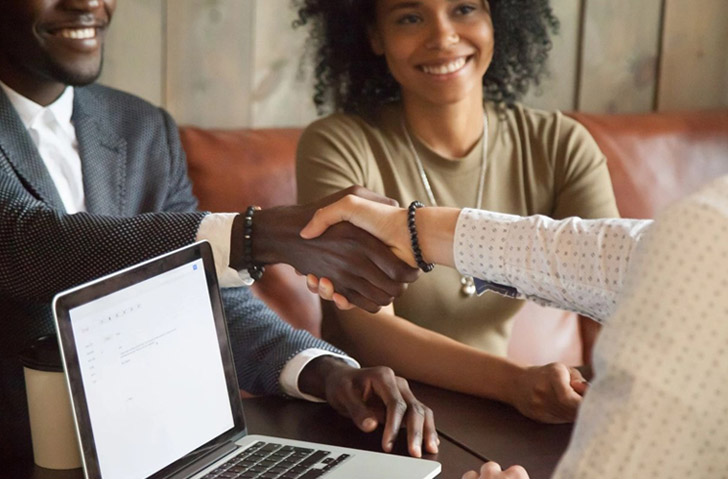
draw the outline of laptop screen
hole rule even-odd
[[[79,413],[78,389],[86,397],[80,408],[90,430],[85,433],[93,438],[92,465],[103,479],[146,478],[234,428],[236,423],[231,403],[229,377],[221,352],[229,351],[223,326],[216,320],[210,292],[209,277],[201,256],[175,266],[150,267],[129,273],[124,287],[99,284],[101,295],[91,294],[91,299],[79,301],[67,310],[74,349],[71,362],[67,360],[73,390],[74,376],[80,376],[74,395],[75,410]],[[60,317],[59,328],[64,330]]]

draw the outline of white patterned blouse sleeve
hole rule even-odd
[[[454,249],[455,266],[460,272],[491,282],[516,288],[518,297],[526,298],[543,305],[574,311],[602,322],[612,315],[637,243],[653,222],[646,220],[607,219],[603,220],[584,220],[575,217],[557,221],[544,216],[523,217],[465,208],[459,216],[455,232]]]

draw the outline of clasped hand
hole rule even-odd
[[[396,257],[414,268],[416,263],[410,248],[409,238],[406,226],[406,210],[397,206],[396,202],[390,200],[370,201],[366,194],[373,194],[363,189],[356,194],[343,195],[337,201],[328,203],[316,211],[308,224],[301,230],[300,235],[309,241],[314,241],[332,229],[344,224],[351,224],[376,237],[387,246]],[[323,298],[334,302],[339,309],[349,309],[359,305],[350,300],[346,293],[335,279],[325,275],[308,274],[307,278],[309,289]]]
[[[300,232],[317,211],[344,197],[357,196],[390,205],[397,203],[389,199],[355,186],[325,198],[319,202],[306,205],[270,208],[257,212],[254,216],[252,249],[254,261],[264,264],[283,263],[291,265],[301,274],[327,278],[336,285],[337,290],[347,302],[370,312],[377,312],[381,307],[389,304],[403,291],[404,285],[418,279],[418,270],[401,261],[387,246],[371,234],[350,223],[341,223],[333,226],[315,238],[303,241]]]

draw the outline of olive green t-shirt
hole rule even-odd
[[[482,202],[482,209],[521,215],[541,214],[556,218],[575,216],[586,218],[617,217],[618,212],[604,156],[593,139],[582,125],[558,112],[543,112],[518,105],[510,109],[498,109],[494,104],[485,104],[488,127],[487,161]],[[404,129],[401,105],[393,104],[382,108],[376,118],[368,119],[353,115],[335,114],[315,122],[304,131],[297,153],[298,202],[307,203],[355,184],[395,199],[405,206],[415,199],[430,204]],[[394,304],[396,314],[417,324],[497,355],[505,356],[511,328],[511,319],[522,303],[490,292],[480,296],[467,297],[461,293],[461,276],[456,270],[437,266],[433,272],[422,275]],[[483,138],[464,158],[448,159],[441,157],[413,136],[413,145],[422,162],[438,206],[475,207],[481,169]],[[324,337],[337,344],[336,328],[331,326],[332,319],[324,317]]]

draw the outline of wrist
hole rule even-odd
[[[528,371],[528,367],[517,365],[509,362],[510,370],[507,376],[507,382],[503,390],[504,397],[500,400],[509,404],[517,408],[520,401],[523,384],[527,381]]]
[[[520,395],[521,385],[526,375],[527,368],[519,365],[505,358],[485,354],[479,368],[481,375],[480,388],[477,394],[492,399],[515,406]]]
[[[230,251],[230,255],[229,266],[238,271],[242,270],[244,268],[243,247],[244,225],[244,217],[242,214],[238,214],[233,221],[231,232]]]
[[[287,218],[284,212],[292,208],[284,207],[277,207],[258,211],[255,216],[255,233],[257,241],[253,241],[252,258],[255,263],[263,265],[281,263],[288,263],[286,252],[290,250],[291,246],[300,240],[299,233],[305,223],[299,225],[300,221],[295,221],[295,217]]]
[[[390,240],[390,246],[398,257],[412,267],[417,268],[418,266],[412,250],[408,224],[408,210],[403,208],[396,213],[392,236]]]
[[[435,265],[436,264],[426,262],[423,258],[423,254],[420,247],[419,241],[419,237],[416,224],[416,211],[424,206],[420,201],[413,201],[408,208],[407,225],[410,238],[411,251],[414,257],[415,261],[420,270],[426,273],[432,271]]]
[[[238,214],[233,221],[231,232],[231,240],[229,266],[239,271],[246,270],[253,280],[260,280],[264,271],[264,267],[259,263],[254,260],[253,255],[254,235],[253,218],[256,213],[260,211],[260,207],[254,206],[249,206],[243,214]],[[257,239],[262,236],[256,234]]]
[[[454,236],[458,218],[460,213],[460,209],[445,207],[428,207],[420,209],[417,213],[418,218],[417,227],[419,234],[419,240],[424,260],[428,262],[451,267],[454,266],[453,248]]]
[[[298,389],[303,393],[319,398],[326,399],[326,387],[328,380],[335,374],[352,368],[353,367],[341,359],[333,356],[324,355],[312,360],[306,365],[299,375],[298,384]]]

